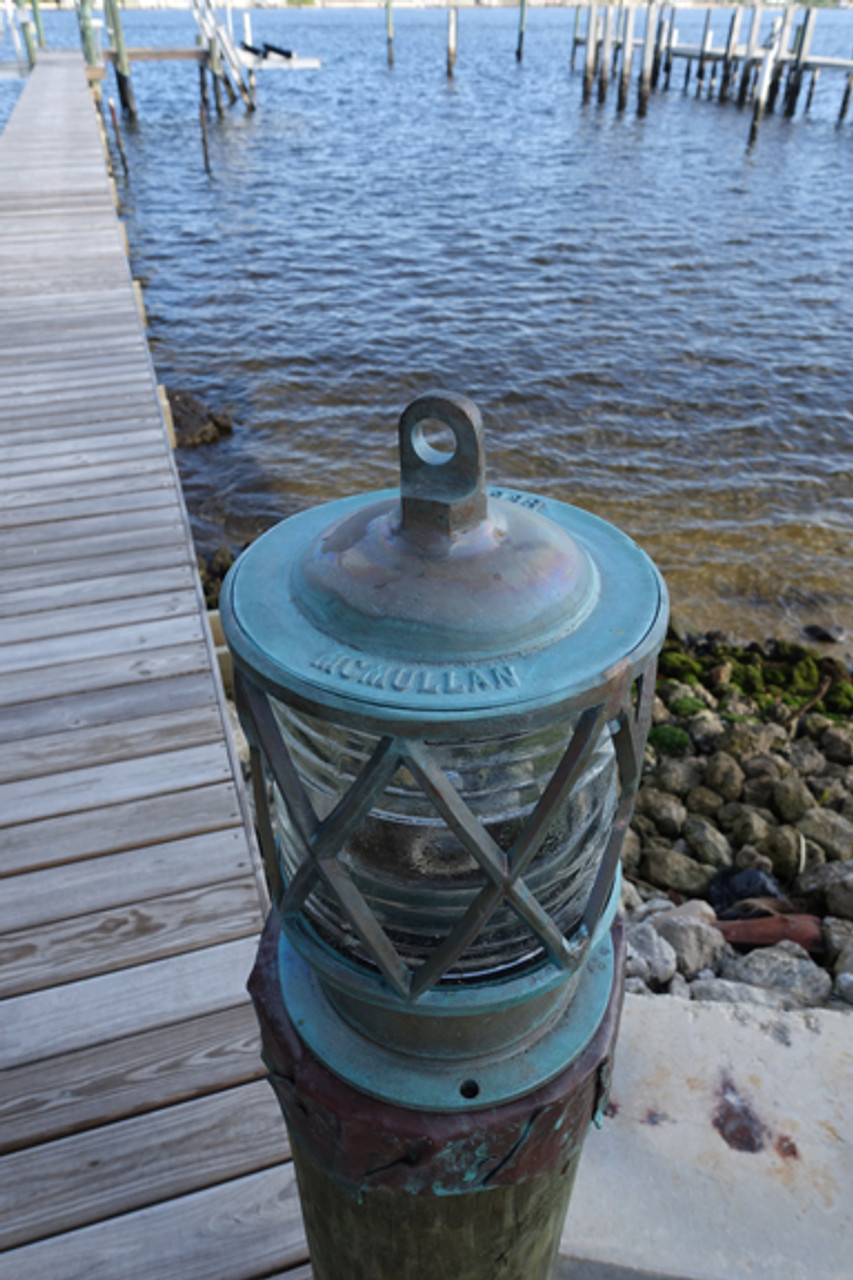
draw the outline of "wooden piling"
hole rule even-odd
[[[598,33],[598,12],[596,3],[589,4],[585,49],[585,62],[583,92],[582,98],[585,104],[589,101],[594,80],[597,55]]]
[[[393,67],[394,63],[394,28],[392,0],[386,0],[386,30],[387,52],[387,62],[389,67]]]
[[[573,28],[572,45],[570,63],[570,68],[574,70],[577,46],[581,42],[579,35],[582,5],[576,5],[575,7]]]
[[[522,62],[524,39],[526,26],[527,6],[527,0],[520,0],[518,40],[516,50],[516,58],[518,62]]]
[[[43,25],[40,9],[39,0],[31,0],[31,8],[38,44],[41,49],[45,49],[46,47]]]
[[[813,71],[808,93],[804,109],[807,114],[810,109],[814,95],[820,75],[820,68],[815,68]]]
[[[772,79],[777,65],[777,58],[782,46],[781,39],[781,25],[778,20],[774,24],[772,39],[761,63],[757,87],[751,129],[748,144],[749,148],[755,143],[768,98]]]
[[[845,88],[838,117],[837,124],[841,125],[845,118],[849,107],[851,96],[853,92],[853,72],[849,72],[846,78]]]
[[[684,82],[683,83],[683,91],[686,92],[689,86],[692,67],[692,58],[687,58],[686,62]]]
[[[713,34],[711,29],[711,25],[713,10],[709,8],[706,13],[706,17],[701,41],[699,63],[697,71],[697,78],[699,83],[697,87],[697,96],[701,91],[701,87],[704,80],[707,53],[711,45]]]
[[[35,67],[37,58],[36,49],[36,41],[34,33],[33,25],[27,17],[20,20],[20,26],[24,39],[29,67],[31,71]]]
[[[617,103],[617,110],[621,112],[626,108],[628,102],[634,47],[634,37],[635,11],[634,6],[628,6],[625,11],[622,44],[622,60]]]
[[[210,40],[208,47],[208,64],[213,85],[214,99],[217,115],[221,117],[223,113],[221,78],[221,64],[215,40]]]
[[[97,66],[97,51],[92,23],[92,17],[91,0],[79,0],[78,9],[78,21],[81,37],[81,43],[86,64],[91,67]]]
[[[620,52],[622,45],[624,21],[625,7],[621,2],[618,7],[614,21],[612,47],[610,74],[611,78],[616,74]]]
[[[794,8],[789,8],[785,10],[779,35],[779,45],[771,79],[765,108],[767,113],[773,113],[778,95],[785,64],[782,60],[788,49],[791,28],[794,15]]]
[[[642,66],[639,82],[638,101],[638,114],[641,118],[646,115],[648,100],[650,93],[656,34],[658,10],[659,6],[655,3],[650,3],[647,10]]]
[[[134,120],[138,115],[130,75],[130,64],[124,39],[118,0],[104,0],[105,17],[109,27],[112,44],[116,54],[114,68],[117,89],[123,110]]]
[[[675,25],[677,14],[677,9],[673,6],[670,13],[666,43],[666,49],[664,69],[665,78],[664,87],[667,91],[670,86],[671,77],[674,59],[673,52],[676,44],[677,36]]]
[[[666,33],[666,19],[665,6],[663,6],[657,22],[651,77],[651,89],[657,88],[663,59],[663,50]]]
[[[206,172],[210,175],[211,171],[209,151],[207,120],[207,111],[204,100],[200,104],[200,118],[204,163]]]
[[[804,23],[800,29],[795,61],[790,71],[785,98],[785,115],[789,118],[793,116],[795,112],[805,72],[804,64],[810,53],[817,15],[817,9],[809,8],[806,12]]]
[[[108,105],[112,121],[118,149],[125,175],[129,176],[129,168],[125,151],[119,122],[114,101],[111,97],[108,101]]]
[[[598,99],[601,104],[605,103],[609,84],[613,39],[613,31],[614,9],[612,5],[608,5],[605,12],[605,19],[601,55],[599,69],[599,76]]]
[[[737,47],[743,15],[743,6],[739,5],[734,10],[730,24],[720,83],[719,99],[721,103],[726,101],[733,73]]]
[[[457,51],[458,25],[458,10],[455,6],[448,9],[448,32],[447,55],[447,76],[453,78]]]
[[[763,6],[757,3],[753,9],[750,30],[745,53],[738,96],[738,105],[743,106],[748,98],[754,70],[763,11]]]

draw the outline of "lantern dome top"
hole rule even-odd
[[[257,540],[237,562],[226,581],[221,608],[227,637],[236,659],[273,693],[289,701],[324,707],[348,718],[446,720],[463,714],[465,720],[550,707],[593,691],[620,666],[640,666],[661,641],[666,622],[666,590],[654,565],[634,543],[608,523],[564,503],[506,489],[486,488],[482,422],[475,404],[463,397],[438,391],[415,400],[399,419],[401,489],[340,500],[290,517]],[[448,452],[439,452],[429,441],[429,424],[442,426],[452,443]]]

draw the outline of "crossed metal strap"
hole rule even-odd
[[[571,970],[581,962],[609,894],[639,780],[641,758],[651,716],[655,668],[653,661],[636,680],[635,695],[624,671],[617,673],[605,688],[605,700],[581,711],[573,734],[552,777],[508,852],[502,850],[458,793],[422,739],[391,735],[382,736],[361,772],[327,817],[319,820],[289,754],[266,695],[240,672],[234,675],[239,710],[252,747],[252,767],[259,834],[272,895],[283,918],[295,918],[320,880],[338,901],[381,973],[403,1000],[416,999],[440,981],[505,901],[538,939],[555,965]],[[487,880],[453,929],[423,964],[412,970],[404,963],[370,906],[336,856],[357,831],[402,765],[409,769],[446,824],[483,871]],[[521,878],[540,850],[554,817],[582,776],[605,724],[609,723],[616,754],[621,793],[613,827],[579,927],[567,939]],[[265,786],[264,764],[283,795],[303,858],[288,886],[282,879]]]

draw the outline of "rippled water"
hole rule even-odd
[[[253,15],[255,36],[324,58],[321,72],[259,76],[259,111],[251,118],[239,106],[211,125],[212,180],[202,170],[196,71],[187,64],[141,65],[133,72],[141,122],[125,133],[132,177],[119,183],[135,272],[143,281],[157,373],[168,386],[193,389],[238,421],[233,439],[180,456],[199,547],[239,546],[269,523],[302,507],[344,493],[396,483],[395,422],[409,398],[436,384],[464,391],[480,403],[487,425],[490,478],[577,503],[621,525],[655,557],[667,576],[678,615],[694,628],[724,626],[741,635],[795,634],[805,621],[840,622],[853,633],[851,562],[853,427],[851,216],[853,205],[853,118],[835,127],[844,77],[824,73],[809,117],[765,119],[756,148],[747,153],[748,113],[682,93],[680,66],[669,91],[654,94],[646,120],[616,113],[615,98],[581,107],[581,74],[569,72],[572,11],[531,9],[522,67],[514,58],[517,10],[461,10],[456,79],[445,77],[445,12],[403,10],[396,14],[396,66],[386,66],[384,12],[260,11]],[[130,14],[124,19],[128,43],[191,44],[195,30],[189,14]],[[851,56],[853,14],[820,12],[814,49]],[[699,11],[678,18],[683,39],[702,25]],[[57,31],[67,15],[48,15]]]

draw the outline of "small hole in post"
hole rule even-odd
[[[463,1098],[470,1100],[475,1098],[479,1095],[480,1087],[476,1080],[471,1079],[463,1081],[460,1087],[460,1093]]]
[[[457,439],[454,431],[448,424],[438,419],[427,418],[417,423],[412,432],[412,445],[421,460],[430,465],[437,466],[442,465],[451,460],[457,449]]]

